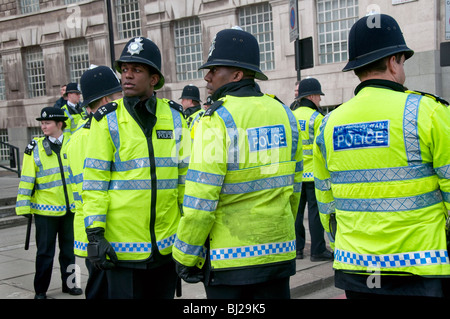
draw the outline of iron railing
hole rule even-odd
[[[20,161],[19,148],[5,142],[0,141],[0,145],[2,145],[6,146],[9,150],[9,167],[5,165],[0,164],[0,168],[1,167],[7,170],[14,172],[18,174],[19,178],[21,174]]]

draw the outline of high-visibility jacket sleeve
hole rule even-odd
[[[178,230],[180,231],[177,236],[181,242],[189,243],[190,248],[196,247],[199,252],[197,253],[183,254],[179,249],[173,249],[173,257],[187,266],[195,266],[200,260],[200,253],[214,223],[215,219],[215,209],[218,203],[223,181],[227,170],[227,158],[225,134],[224,128],[219,123],[218,118],[204,117],[199,123],[196,129],[195,134],[186,182],[186,192],[184,196],[183,213]],[[202,176],[203,183],[198,183],[189,177],[194,176]],[[183,232],[183,228],[189,230],[188,232]],[[184,225],[190,225],[186,228]]]
[[[294,191],[292,195],[290,200],[292,212],[295,220],[296,219],[300,202],[302,186],[303,174],[304,166],[303,155],[303,151],[301,139],[301,135],[298,133],[298,138],[297,149],[295,155],[296,164],[294,180]],[[299,122],[295,121],[297,128],[297,132],[301,133]]]
[[[184,195],[185,193],[185,189],[186,175],[188,170],[191,153],[191,144],[190,131],[188,127],[185,119],[180,115],[182,123],[181,138],[178,154],[178,202],[180,206],[183,204]]]
[[[21,173],[21,177],[19,185],[17,198],[16,203],[16,214],[19,215],[31,214],[31,197],[35,186],[36,174],[36,168],[33,156],[25,153],[23,159],[23,165]]]
[[[111,172],[108,165],[113,161],[114,153],[114,147],[110,137],[110,133],[108,129],[107,121],[100,121],[92,120],[90,131],[90,137],[86,146],[86,151],[85,168],[83,174],[83,185],[81,193],[83,200],[83,210],[85,217],[90,220],[84,222],[90,228],[100,227],[105,228],[106,218],[110,200],[108,192],[108,188],[102,187],[103,184],[109,184],[111,177]],[[100,168],[102,164],[109,169],[93,169],[95,165]],[[86,165],[86,162],[97,163],[94,165]]]
[[[437,106],[434,113],[430,115],[431,121],[431,125],[429,128],[428,136],[431,136],[432,144],[430,146],[430,150],[433,155],[433,166],[439,179],[438,181],[444,203],[447,209],[450,210],[450,149],[448,143],[450,140],[450,111],[447,107],[440,105]]]
[[[330,224],[330,220],[335,211],[335,204],[333,194],[331,188],[331,184],[330,175],[326,163],[326,150],[323,136],[323,132],[327,117],[325,117],[317,136],[316,136],[313,148],[313,167],[315,188],[315,192],[318,206],[319,214],[323,227],[329,238],[331,248],[334,249],[334,234],[331,234]]]

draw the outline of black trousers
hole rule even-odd
[[[314,182],[303,182],[302,187],[301,198],[295,223],[296,235],[296,246],[297,251],[303,250],[305,246],[305,228],[303,224],[304,214],[306,204],[308,204],[308,220],[311,239],[311,255],[317,255],[323,253],[326,249],[326,243],[324,237],[324,229],[321,223],[315,192]]]
[[[107,283],[106,270],[101,270],[94,267],[87,257],[85,263],[88,270],[89,275],[85,289],[85,293],[86,299],[107,299],[108,295]]]
[[[59,262],[61,274],[61,278],[63,287],[67,287],[67,279],[73,272],[73,268],[68,266],[75,264],[74,245],[73,223],[74,217],[74,213],[67,213],[63,216],[55,217],[39,215],[35,214],[36,240],[37,250],[35,267],[36,271],[34,279],[34,288],[36,293],[46,293],[50,284],[56,245],[56,240],[58,240],[59,250]]]
[[[245,285],[224,285],[210,286],[212,285],[205,286],[205,291],[208,299],[290,299],[290,287],[289,283],[290,277],[283,278],[277,279],[261,283]]]
[[[128,268],[117,266],[110,270],[104,271],[106,272],[108,289],[108,298],[113,299],[174,299],[178,276],[175,270],[175,263],[171,261],[155,268],[145,269]]]

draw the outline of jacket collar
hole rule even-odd
[[[227,84],[223,85],[223,86],[216,90],[212,96],[212,101],[216,101],[220,98],[228,95],[240,97],[257,96],[262,96],[263,94],[260,90],[258,86],[253,79],[245,79],[238,82],[231,82]]]
[[[190,107],[185,110],[184,110],[183,114],[184,113],[185,118],[187,118],[196,112],[201,109],[201,106],[199,105],[194,106]]]
[[[298,101],[297,106],[294,110],[299,108],[300,107],[308,107],[315,110],[318,110],[318,107],[310,100],[306,98],[302,98]]]
[[[360,83],[356,88],[354,92],[356,96],[364,87],[376,87],[381,88],[388,89],[400,92],[404,92],[407,90],[406,89],[402,84],[395,82],[387,80],[377,79],[370,79],[372,80],[367,80]]]

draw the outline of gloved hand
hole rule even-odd
[[[179,277],[188,283],[197,283],[201,281],[203,281],[204,277],[203,272],[202,270],[195,266],[191,267],[183,265],[179,263],[175,260],[176,270],[177,273]]]
[[[98,269],[107,270],[113,268],[118,261],[117,256],[113,248],[109,242],[104,238],[104,229],[100,227],[94,228],[87,228],[86,231],[89,242],[87,247],[88,257],[87,257],[94,267]],[[105,257],[109,256],[109,260]]]

